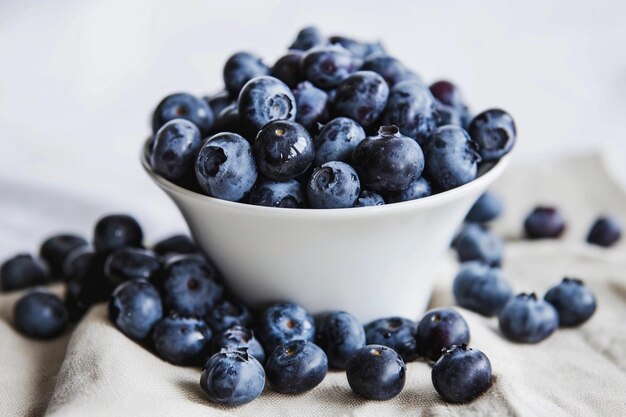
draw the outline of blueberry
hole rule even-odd
[[[555,331],[559,324],[559,319],[557,311],[551,304],[546,301],[536,298],[535,294],[529,294],[521,293],[510,300],[501,312],[499,316],[499,326],[505,337],[513,341],[521,343],[537,343],[547,338]]]
[[[265,363],[265,354],[262,346],[255,336],[253,331],[245,327],[237,325],[226,329],[221,333],[216,335],[213,340],[213,343],[215,350],[227,349],[246,348],[249,355],[253,356],[261,363]]]
[[[109,302],[108,310],[110,319],[121,332],[132,339],[139,340],[146,339],[156,324],[163,317],[163,311],[160,294],[155,287],[147,281],[143,279],[137,279],[120,284],[115,290]]]
[[[156,243],[153,247],[152,250],[162,256],[181,254],[192,254],[198,252],[198,248],[190,237],[182,234],[181,234],[171,236]]]
[[[250,53],[244,52],[238,52],[231,56],[226,62],[223,71],[224,84],[232,97],[236,97],[244,85],[250,80],[260,76],[269,75],[269,68],[264,64],[260,58]]]
[[[238,103],[235,102],[223,108],[216,118],[214,131],[219,132],[228,132],[240,134],[245,137],[248,134],[249,130],[243,127],[240,119]]]
[[[373,71],[381,75],[389,85],[391,87],[402,81],[411,79],[415,79],[413,74],[397,59],[382,53],[375,54],[370,54],[364,61],[361,70]]]
[[[406,80],[398,83],[390,90],[388,104],[383,116],[383,124],[388,125],[396,125],[402,134],[417,140],[422,145],[426,143],[429,136],[435,131],[436,125],[435,100],[427,87],[414,80]]]
[[[23,334],[31,338],[46,339],[52,338],[61,334],[66,328],[68,321],[68,310],[60,298],[46,290],[40,289],[36,290],[32,290],[21,297],[14,306],[13,317],[15,327]]]
[[[250,144],[240,135],[233,133],[220,133],[211,137],[202,147],[197,157],[195,165],[196,177],[200,185],[207,195],[229,201],[239,201],[250,191],[257,178],[257,170]]]
[[[217,303],[214,306],[205,317],[205,320],[214,332],[220,333],[236,325],[247,327],[252,323],[252,317],[248,309],[242,305],[226,300],[222,300]]]
[[[353,163],[364,188],[379,192],[396,191],[404,190],[414,181],[420,177],[424,169],[424,155],[420,146],[410,138],[399,134],[397,127],[393,126],[384,126],[380,128],[378,136],[369,137],[360,142],[353,152]]]
[[[268,179],[263,179],[254,187],[250,193],[248,201],[250,204],[270,207],[293,208],[304,208],[306,205],[303,186],[297,180],[293,179],[285,181],[276,181]]]
[[[64,278],[63,273],[63,265],[67,256],[75,249],[79,247],[86,246],[88,243],[83,237],[71,234],[60,234],[49,237],[42,243],[39,254],[42,259],[44,259],[49,266],[52,277],[56,279]]]
[[[317,123],[325,121],[328,118],[327,103],[328,96],[326,92],[315,87],[309,81],[305,81],[298,84],[293,93],[296,101],[297,111],[296,121],[302,125],[310,131],[317,129]]]
[[[471,137],[479,146],[479,153],[484,161],[491,161],[499,159],[511,151],[516,141],[516,128],[513,118],[505,111],[498,109],[491,109],[483,112],[474,117],[469,126],[469,133]]]
[[[465,128],[463,120],[462,115],[458,110],[450,106],[441,103],[437,100],[435,100],[434,111],[435,109],[434,115],[436,126],[437,127],[448,125],[456,125]]]
[[[306,51],[316,46],[322,45],[326,43],[326,39],[319,30],[319,29],[313,26],[308,26],[299,31],[295,40],[289,48],[289,49],[294,50],[299,50]]]
[[[366,337],[364,329],[360,322],[352,314],[342,311],[336,311],[328,314],[322,319],[317,335],[317,342],[319,346],[323,348],[327,356],[330,366],[340,369],[345,369],[349,357],[358,349],[362,348],[366,343]]]
[[[295,88],[297,84],[303,80],[300,70],[300,62],[303,54],[299,51],[290,51],[285,55],[278,59],[271,70],[271,75],[285,83],[290,88]]]
[[[261,76],[252,79],[246,83],[239,94],[238,107],[241,120],[249,127],[258,131],[269,122],[277,120],[295,120],[296,114],[296,104],[294,96],[288,86],[276,78],[269,76]]]
[[[417,324],[409,319],[398,317],[390,317],[376,320],[371,322],[365,326],[366,340],[367,345],[383,345],[391,348],[399,354],[405,362],[411,362],[419,356],[417,351],[416,336]]]
[[[168,122],[174,119],[185,119],[195,124],[200,131],[203,137],[208,135],[213,125],[214,120],[214,116],[209,106],[205,101],[187,93],[177,93],[165,97],[159,104],[153,113],[152,124],[153,133],[156,134],[159,129]]]
[[[220,114],[222,110],[232,104],[233,104],[233,99],[230,95],[228,91],[223,90],[213,95],[203,98],[208,105],[211,109],[214,116],[216,116]]]
[[[178,365],[200,365],[210,351],[211,343],[212,333],[208,326],[201,320],[196,318],[179,316],[175,314],[171,314],[159,320],[154,328],[153,335],[153,341],[156,352],[159,357],[171,363]]]
[[[387,400],[393,398],[401,392],[404,386],[406,377],[406,366],[400,355],[390,348],[382,345],[366,345],[353,353],[346,364],[346,373],[349,384],[353,392],[362,397],[375,400]]]
[[[320,166],[326,162],[339,161],[350,163],[354,149],[366,136],[364,130],[358,123],[351,119],[343,117],[338,117],[328,122],[321,130],[315,140],[315,151],[314,166]]]
[[[454,346],[447,350],[434,365],[431,372],[432,382],[437,392],[443,397],[445,401],[455,403],[463,403],[471,401],[482,394],[490,388],[493,382],[491,363],[485,354],[479,350],[470,348],[464,344],[459,346]]]
[[[430,183],[424,177],[420,177],[410,183],[408,187],[403,190],[385,193],[385,200],[389,203],[395,203],[419,199],[431,195],[432,191]]]
[[[175,311],[183,315],[199,317],[203,317],[209,313],[222,296],[223,288],[217,281],[218,275],[214,267],[199,255],[181,255],[173,258],[167,263],[161,283],[164,305],[170,311]]]
[[[259,171],[267,177],[274,180],[283,181],[293,178],[305,172],[312,162],[314,157],[314,148],[312,138],[304,127],[294,121],[282,120],[268,123],[259,132],[255,140],[254,151]]]
[[[131,216],[122,214],[115,214],[102,217],[95,226],[93,241],[94,248],[99,252],[108,254],[118,249],[126,247],[141,247],[143,238],[143,233],[141,228],[137,221]]]
[[[561,283],[551,288],[545,295],[544,299],[554,307],[558,313],[559,325],[565,327],[577,326],[588,320],[594,313],[596,309],[596,298],[592,291],[581,280],[569,278],[564,278]]]
[[[457,109],[465,106],[464,99],[461,92],[456,85],[449,81],[442,80],[436,82],[432,84],[429,88],[432,94],[438,101],[447,106],[450,106]]]
[[[467,215],[465,220],[469,222],[486,223],[494,220],[500,216],[503,210],[503,205],[500,199],[492,193],[488,192],[484,192],[471,208]]]
[[[616,218],[604,216],[597,219],[592,226],[587,236],[587,242],[593,244],[603,247],[612,247],[621,237],[622,231],[622,227],[620,223]]]
[[[49,278],[49,271],[47,265],[40,259],[28,254],[18,254],[4,261],[0,267],[0,280],[2,291],[11,291],[26,288],[32,286],[48,284]]]
[[[354,206],[357,207],[378,206],[386,204],[384,198],[377,193],[366,190],[362,190]]]
[[[303,308],[293,303],[279,303],[273,305],[264,311],[260,319],[258,330],[258,336],[267,352],[271,352],[279,345],[292,340],[299,340],[314,341],[315,329],[313,317]]]
[[[450,125],[437,128],[428,141],[425,151],[427,164],[426,169],[429,178],[433,183],[444,191],[455,188],[474,180],[477,176],[480,157],[476,151],[476,144],[463,129],[457,126]]]
[[[318,46],[307,51],[301,58],[301,72],[304,78],[312,83],[317,87],[323,89],[332,89],[338,86],[351,74],[355,72],[358,68],[357,63],[351,53],[341,46],[332,45],[330,46]]]
[[[451,308],[436,308],[426,312],[424,316],[417,327],[416,340],[419,353],[432,361],[436,361],[441,355],[443,349],[469,342],[470,336],[469,328],[466,322],[460,314],[455,310]]]
[[[324,164],[320,167],[314,169],[313,173],[308,183],[307,194],[309,202],[313,208],[329,209],[334,208],[345,208],[352,207],[355,203],[360,193],[360,182],[356,171],[349,165],[343,162],[333,161]]]
[[[272,353],[268,357],[265,367],[267,378],[273,390],[281,393],[290,394],[299,393],[310,390],[320,384],[327,374],[328,368],[328,361],[326,355],[322,349],[313,343],[303,340],[292,340],[276,347]]]
[[[76,321],[95,303],[106,301],[109,299],[114,288],[113,284],[108,280],[104,273],[104,266],[107,256],[104,254],[94,253],[90,247],[86,246],[82,246],[74,250],[68,255],[64,264],[64,274],[67,278],[68,283],[66,289],[66,303],[70,312],[70,317],[72,321]]]
[[[211,401],[219,404],[232,406],[241,405],[253,401],[262,393],[265,385],[265,373],[261,364],[244,348],[230,350],[224,349],[210,357],[204,366],[200,381],[200,386]]]
[[[188,171],[193,170],[193,162],[201,146],[201,138],[199,130],[194,124],[187,120],[183,119],[173,119],[162,126],[158,131],[154,140],[152,150],[150,154],[150,164],[153,170],[165,178],[170,180],[175,181],[183,177]]]
[[[104,265],[104,270],[105,274],[112,284],[116,285],[122,282],[134,279],[143,278],[150,281],[161,268],[161,261],[154,252],[144,249],[128,247],[120,249],[109,255]]]
[[[347,78],[339,85],[333,103],[334,116],[343,116],[351,118],[364,127],[368,127],[374,124],[382,114],[386,107],[389,95],[389,88],[386,82],[380,75],[372,71],[358,71]]]
[[[560,237],[566,228],[566,223],[564,218],[556,208],[539,206],[533,209],[533,210],[526,218],[524,222],[524,226],[526,237],[532,239],[555,238]]]
[[[370,55],[374,54],[385,53],[383,46],[378,42],[363,42],[352,39],[342,36],[331,36],[329,39],[329,43],[335,45],[339,45],[351,52],[354,56],[359,58],[364,59]]]
[[[496,315],[501,311],[513,295],[511,287],[502,277],[500,268],[493,268],[478,261],[471,261],[463,264],[453,283],[453,290],[454,296],[458,305],[488,317]]]
[[[492,266],[497,266],[501,264],[503,255],[503,244],[502,239],[482,226],[476,223],[467,223],[461,230],[454,239],[453,246],[456,250],[460,262],[478,260]]]

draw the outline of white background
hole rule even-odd
[[[474,111],[496,106],[506,109],[516,118],[519,134],[514,163],[540,159],[549,164],[551,158],[597,149],[609,156],[609,165],[626,180],[626,1],[529,0],[525,1],[352,1],[324,0],[306,1],[192,1],[64,0],[44,1],[0,0],[0,191],[1,220],[0,256],[20,249],[33,249],[44,235],[65,229],[88,233],[96,217],[111,210],[132,212],[144,220],[150,240],[184,226],[175,208],[141,170],[138,160],[139,146],[149,133],[149,115],[162,96],[180,90],[204,95],[222,89],[222,65],[230,54],[239,50],[255,51],[271,65],[292,41],[299,27],[315,23],[326,33],[382,40],[390,53],[398,57],[429,81],[447,77],[459,83]]]

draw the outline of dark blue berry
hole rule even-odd
[[[156,352],[159,357],[167,361],[177,365],[200,365],[206,358],[210,351],[211,345],[212,332],[206,324],[201,320],[196,318],[179,316],[174,313],[161,319],[154,328],[153,335],[153,341]]]
[[[408,187],[403,190],[385,193],[385,200],[389,203],[395,203],[419,199],[431,195],[432,191],[430,183],[424,177],[420,177],[410,183]]]
[[[419,353],[432,361],[436,361],[441,355],[443,349],[451,347],[453,345],[468,344],[470,337],[470,333],[468,325],[461,315],[455,310],[451,308],[436,308],[426,312],[419,324],[417,328],[416,339]]]
[[[366,337],[364,329],[360,322],[352,314],[342,311],[336,311],[326,315],[321,322],[317,334],[317,343],[326,353],[330,366],[340,369],[345,369],[349,357],[357,350],[366,345]]]
[[[406,377],[406,366],[400,355],[390,348],[382,345],[366,345],[353,353],[346,364],[346,373],[349,384],[354,393],[365,398],[375,400],[387,400],[393,398],[401,392],[404,386]]]
[[[343,162],[333,161],[324,164],[320,167],[314,169],[308,184],[307,193],[309,203],[314,208],[326,209],[337,208],[345,208],[352,207],[355,203],[360,193],[360,182],[356,171],[349,165]]]
[[[273,390],[281,393],[290,394],[298,393],[310,390],[320,384],[327,374],[328,368],[328,363],[326,355],[322,349],[313,343],[303,340],[292,340],[276,347],[275,349],[268,357],[265,367],[267,378]]]
[[[297,111],[296,121],[302,125],[310,131],[317,130],[317,124],[324,121],[328,118],[327,103],[328,96],[326,92],[315,87],[309,81],[305,81],[298,84],[293,93],[296,101]]]
[[[377,193],[366,190],[363,190],[354,205],[356,207],[378,206],[386,204],[384,198]]]
[[[254,187],[250,193],[248,200],[250,204],[270,207],[293,208],[303,208],[306,206],[304,190],[302,185],[297,180],[293,179],[285,181],[276,181],[268,179],[264,179]]]
[[[333,103],[334,116],[342,116],[351,118],[364,127],[368,127],[374,124],[382,114],[386,107],[389,95],[389,87],[383,78],[378,74],[372,71],[358,71],[347,78],[339,85]]]
[[[597,219],[592,226],[587,236],[587,242],[593,244],[603,247],[612,247],[621,237],[622,231],[622,227],[619,221],[613,217],[604,216]]]
[[[229,92],[225,90],[223,90],[213,95],[203,98],[212,110],[213,115],[217,117],[221,112],[225,108],[234,103],[234,101]]]
[[[433,96],[440,102],[444,105],[452,107],[456,109],[464,107],[465,105],[464,99],[461,92],[456,85],[451,82],[445,80],[441,80],[431,84],[429,88]]]
[[[455,403],[464,403],[472,400],[479,396],[490,388],[492,384],[492,369],[490,361],[484,353],[479,350],[470,348],[464,344],[459,346],[454,346],[447,350],[434,365],[431,372],[432,382],[437,392],[442,396],[445,401]]]
[[[463,123],[462,114],[456,109],[450,106],[443,104],[436,100],[435,101],[434,111],[435,110],[434,116],[437,127],[448,125],[456,125],[465,128]]]
[[[316,46],[322,45],[326,43],[326,38],[322,34],[319,29],[313,26],[309,26],[300,30],[295,40],[289,48],[291,50],[299,50],[306,51]]]
[[[241,121],[247,125],[248,127],[257,131],[270,122],[277,120],[295,120],[296,114],[296,104],[294,96],[288,86],[276,78],[269,76],[260,76],[249,81],[242,89],[239,95],[238,104],[239,114]]]
[[[577,326],[588,320],[594,313],[596,309],[596,299],[594,293],[581,280],[569,278],[564,278],[561,283],[551,288],[545,295],[544,299],[554,307],[558,313],[559,325],[563,327],[568,327]]]
[[[471,208],[467,215],[465,220],[469,222],[486,223],[496,219],[500,216],[503,210],[503,205],[501,200],[496,196],[493,193],[485,192],[478,199]]]
[[[524,226],[526,237],[532,239],[555,238],[560,237],[566,228],[566,223],[564,218],[562,215],[556,208],[539,206],[533,209],[533,210],[526,218],[524,222]]]
[[[259,76],[269,75],[269,68],[264,64],[260,58],[250,53],[244,52],[239,52],[232,55],[226,62],[223,71],[224,85],[232,97],[236,97],[244,85],[250,80]]]
[[[215,351],[219,351],[222,349],[227,349],[246,348],[248,354],[256,358],[261,363],[265,363],[265,354],[262,346],[258,339],[254,336],[254,332],[248,328],[236,325],[227,329],[226,329],[221,333],[216,335],[213,339],[213,343]]]
[[[15,327],[23,334],[31,338],[46,339],[55,337],[61,334],[66,328],[68,321],[68,311],[62,300],[57,296],[43,289],[39,289],[30,291],[20,298],[14,306],[13,317]]]
[[[405,362],[411,362],[419,356],[417,351],[416,336],[417,324],[409,319],[398,317],[390,317],[376,320],[370,323],[365,326],[366,339],[368,345],[383,345],[391,348],[401,356]]]
[[[339,161],[350,163],[354,149],[366,136],[364,130],[358,123],[351,119],[343,117],[338,117],[330,121],[323,127],[318,135],[315,139],[315,151],[314,166],[320,166],[326,162]]]
[[[425,144],[430,134],[436,129],[435,102],[434,98],[426,86],[414,80],[406,80],[398,83],[390,90],[388,104],[383,116],[382,122],[386,125],[393,125],[397,126],[402,134],[417,140],[421,144]]]
[[[248,327],[252,324],[252,317],[248,309],[242,305],[228,300],[221,300],[213,306],[213,307],[204,318],[214,332],[220,333],[236,325]]]
[[[335,45],[340,45],[352,53],[356,58],[364,59],[370,55],[375,54],[385,53],[383,46],[378,42],[363,42],[342,36],[331,36],[329,39],[329,43]]]
[[[212,110],[205,101],[187,93],[177,93],[165,97],[159,104],[153,113],[152,126],[153,133],[156,134],[159,129],[168,122],[174,119],[185,119],[196,125],[203,137],[209,134],[213,125],[214,117]]]
[[[76,249],[69,254],[64,264],[64,274],[67,278],[68,282],[66,289],[66,303],[70,311],[71,319],[74,321],[78,319],[95,303],[107,301],[110,297],[115,285],[109,281],[104,273],[104,266],[107,255],[94,252],[89,246],[83,246]]]
[[[474,117],[469,126],[469,133],[471,137],[479,146],[478,152],[484,161],[491,161],[499,159],[511,151],[516,141],[516,128],[513,118],[505,111],[498,109],[491,109],[483,112]]]
[[[477,260],[492,266],[497,266],[501,264],[503,255],[503,243],[501,238],[477,223],[467,223],[461,230],[454,239],[453,246],[456,250],[460,262]]]
[[[41,259],[36,258],[29,254],[18,254],[4,261],[0,268],[0,280],[2,291],[11,291],[26,288],[32,286],[48,284],[49,278],[49,272],[48,267]]]
[[[228,132],[240,134],[245,137],[249,133],[249,129],[247,129],[242,125],[239,114],[239,108],[236,102],[225,107],[216,117],[214,132]]]
[[[273,305],[264,311],[260,319],[257,334],[267,352],[272,352],[279,345],[292,340],[299,340],[314,341],[315,329],[313,317],[303,308],[293,303],[279,303]]]
[[[102,217],[95,226],[93,241],[94,248],[99,252],[108,254],[118,249],[126,247],[141,247],[143,238],[143,233],[141,228],[137,221],[131,216],[122,214],[115,214]]]
[[[198,249],[196,245],[190,237],[182,234],[177,234],[157,242],[153,247],[152,250],[162,256],[182,254],[190,254],[197,253]]]
[[[175,181],[181,178],[188,172],[193,169],[193,162],[201,146],[201,137],[198,128],[192,123],[184,119],[174,119],[162,126],[158,131],[154,140],[152,150],[150,154],[150,164],[153,170],[165,178],[170,180]]]
[[[458,305],[488,317],[498,315],[513,295],[511,287],[502,277],[500,268],[493,268],[478,261],[471,261],[463,264],[453,283],[453,290],[454,296]]]
[[[535,294],[527,294],[523,293],[516,296],[510,300],[501,312],[499,316],[499,326],[505,337],[513,341],[521,343],[537,343],[549,337],[557,328],[559,324],[558,314],[555,308],[549,303],[541,299],[537,299]]]
[[[71,234],[60,234],[49,237],[42,243],[39,254],[42,259],[44,259],[49,266],[51,274],[54,279],[58,279],[65,278],[63,272],[63,267],[66,257],[75,249],[89,244],[83,237]]]
[[[285,55],[278,59],[271,70],[271,75],[285,83],[290,88],[295,88],[297,84],[303,80],[300,69],[300,62],[303,54],[299,51],[290,51]]]
[[[128,247],[120,249],[109,255],[104,265],[104,273],[114,286],[122,282],[134,279],[143,278],[147,280],[151,280],[161,268],[161,261],[154,252],[144,249]]]
[[[123,283],[115,289],[109,302],[109,318],[120,331],[130,338],[137,340],[142,340],[148,337],[150,333],[156,324],[163,316],[163,311],[160,294],[155,287],[144,279],[138,279]]]
[[[351,74],[357,70],[357,64],[353,55],[343,47],[334,45],[328,46],[318,46],[307,51],[303,56],[301,60],[301,72],[304,78],[312,83],[319,88],[324,89],[332,89],[336,87]]]
[[[373,71],[381,75],[389,85],[391,87],[402,81],[411,79],[412,80],[416,79],[414,75],[397,59],[382,53],[369,55],[364,61],[361,70]]]

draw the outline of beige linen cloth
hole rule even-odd
[[[293,396],[274,393],[267,388],[259,399],[247,405],[235,408],[220,407],[209,402],[199,387],[200,369],[171,366],[121,334],[107,321],[105,305],[94,307],[72,333],[50,342],[31,341],[17,334],[11,326],[11,309],[18,294],[0,295],[0,416],[186,416],[446,416],[626,416],[626,242],[606,251],[583,243],[585,234],[595,216],[605,212],[617,215],[626,225],[626,195],[609,179],[597,157],[578,157],[534,166],[524,165],[513,166],[494,187],[507,203],[506,215],[493,227],[509,240],[506,247],[504,273],[517,292],[537,291],[540,295],[564,276],[582,277],[596,292],[599,307],[594,317],[580,328],[560,330],[539,345],[522,345],[509,342],[499,334],[496,319],[485,318],[465,310],[460,310],[470,325],[472,345],[484,351],[492,361],[495,383],[488,393],[468,405],[445,404],[438,396],[431,383],[430,366],[420,361],[408,364],[406,385],[402,393],[389,402],[364,401],[351,393],[344,372],[331,371],[321,385],[307,393]],[[522,217],[537,203],[558,204],[568,216],[569,228],[563,240],[532,243],[519,239]],[[437,306],[453,304],[450,287],[457,265],[451,254],[442,265],[432,303]]]

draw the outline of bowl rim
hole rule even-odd
[[[209,206],[213,206],[228,210],[243,211],[249,214],[258,214],[297,217],[318,217],[329,216],[333,217],[381,215],[383,213],[409,211],[435,206],[439,206],[468,194],[475,190],[493,182],[504,170],[508,166],[511,157],[510,153],[490,165],[473,180],[456,188],[415,200],[377,206],[355,207],[331,209],[297,208],[288,208],[259,206],[250,204],[219,199],[190,190],[176,184],[154,172],[148,160],[147,149],[150,142],[150,137],[141,148],[140,159],[142,166],[147,173],[160,187],[173,194],[177,194],[186,198],[196,200]]]

